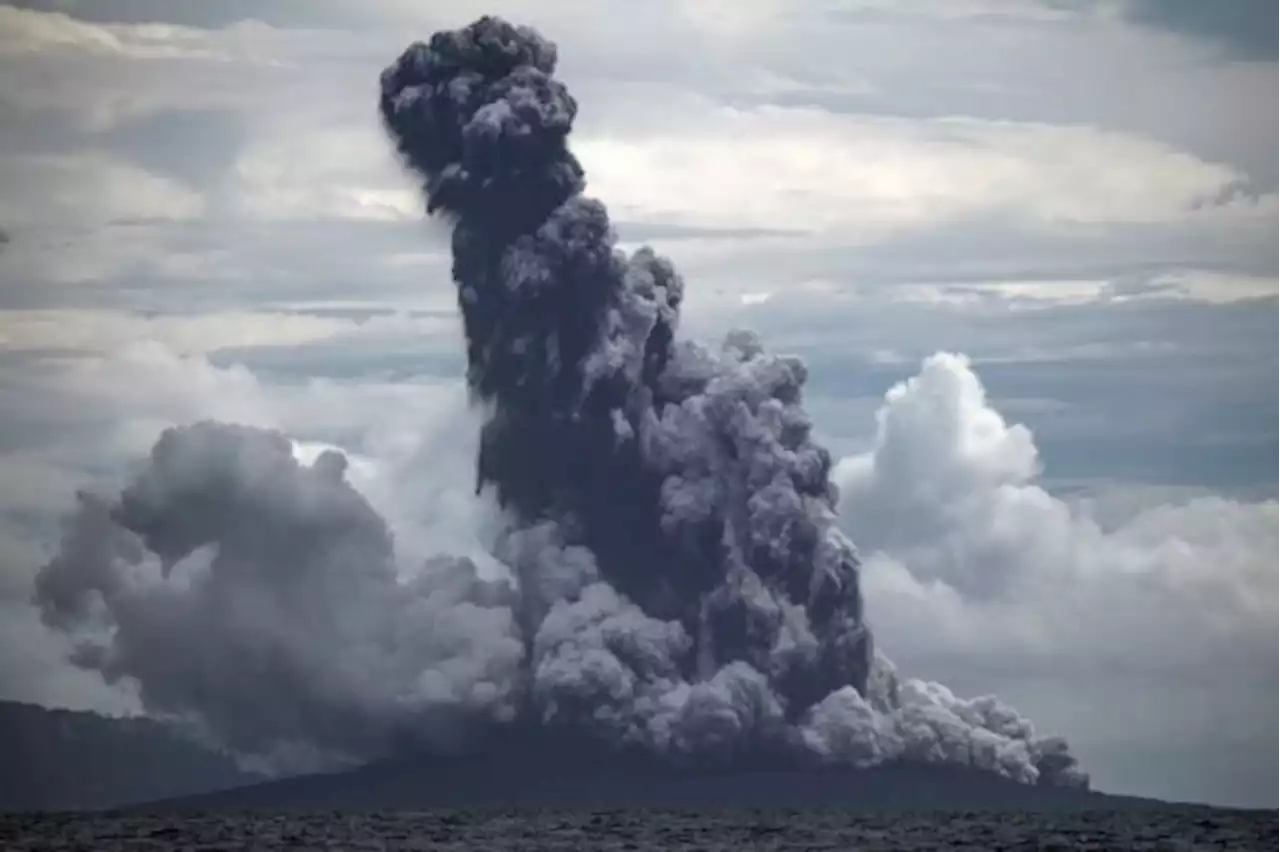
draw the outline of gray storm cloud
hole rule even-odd
[[[977,766],[1028,783],[1087,784],[1062,740],[1038,735],[1030,722],[994,697],[960,700],[942,685],[901,678],[873,642],[863,611],[857,552],[839,528],[830,454],[814,441],[802,400],[807,368],[796,358],[768,353],[754,333],[734,332],[717,348],[676,339],[683,284],[670,262],[646,248],[628,256],[617,248],[604,204],[583,195],[584,172],[566,145],[578,105],[555,75],[556,47],[533,30],[490,17],[410,46],[382,75],[380,108],[387,131],[422,184],[429,209],[451,228],[458,301],[467,342],[469,388],[483,411],[476,489],[502,506],[508,524],[490,548],[510,578],[483,580],[469,560],[438,556],[407,577],[397,572],[388,525],[345,479],[345,458],[334,452],[300,465],[285,435],[211,422],[166,431],[137,479],[111,500],[84,497],[56,556],[37,577],[37,599],[46,622],[78,638],[77,662],[111,679],[133,679],[148,710],[192,720],[217,741],[244,755],[314,754],[320,760],[362,760],[386,754],[407,743],[441,748],[472,727],[517,722],[689,761],[723,761],[754,752],[863,767],[898,759]],[[906,459],[892,469],[927,482],[933,472]]]

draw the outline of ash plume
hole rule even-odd
[[[479,580],[469,560],[439,557],[414,578],[399,579],[392,557],[392,539],[383,520],[344,479],[345,457],[325,452],[309,467],[295,461],[290,440],[280,433],[203,421],[162,434],[139,476],[112,502],[81,494],[79,511],[68,522],[61,551],[37,576],[36,593],[45,621],[77,637],[76,662],[100,670],[106,679],[133,678],[149,711],[179,717],[193,713],[204,733],[223,747],[292,769],[374,753],[392,742],[417,741],[428,747],[441,744],[476,715],[511,718],[524,648],[513,620],[509,584]]]
[[[421,178],[428,210],[452,227],[453,271],[467,344],[467,382],[485,417],[477,462],[477,490],[492,493],[510,520],[491,552],[510,572],[510,580],[482,580],[470,562],[441,555],[410,577],[397,575],[387,525],[344,479],[345,460],[334,452],[301,466],[282,434],[205,422],[165,433],[138,478],[114,500],[84,499],[58,554],[40,573],[36,596],[46,621],[81,638],[77,661],[111,679],[135,679],[148,709],[193,719],[216,740],[244,755],[308,752],[326,760],[375,758],[408,741],[439,748],[473,726],[521,722],[688,762],[725,761],[765,752],[796,760],[866,766],[897,759],[977,766],[1027,783],[1086,784],[1063,741],[1038,736],[1030,722],[996,698],[959,699],[941,685],[901,678],[874,644],[863,612],[857,551],[837,527],[831,455],[814,441],[802,398],[807,369],[798,358],[768,353],[754,334],[739,330],[715,348],[676,339],[684,283],[669,261],[648,249],[620,252],[604,204],[584,196],[585,173],[566,145],[579,106],[555,75],[556,47],[530,29],[489,17],[412,45],[382,74],[379,109],[406,164]]]

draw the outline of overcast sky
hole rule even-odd
[[[997,691],[1046,728],[1067,734],[1102,790],[1276,806],[1277,630],[1277,13],[1275,0],[793,0],[547,0],[478,4],[465,0],[45,0],[0,8],[0,696],[80,707],[128,709],[131,698],[71,669],[26,602],[76,488],[115,482],[165,426],[205,417],[279,427],[306,444],[334,444],[354,454],[353,472],[414,555],[450,548],[470,514],[470,465],[454,439],[470,430],[445,234],[422,220],[422,203],[385,142],[375,114],[377,74],[410,41],[492,10],[537,27],[560,44],[561,74],[581,104],[573,145],[627,243],[650,242],[677,261],[689,286],[684,333],[711,338],[738,324],[758,328],[772,348],[803,353],[812,369],[808,406],[841,462],[846,524],[865,555],[869,614],[881,644],[905,673],[941,679],[964,693]],[[438,452],[439,468],[407,470],[424,449]]]

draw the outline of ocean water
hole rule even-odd
[[[738,852],[750,850],[841,850],[845,852],[876,852],[880,850],[1142,850],[1275,850],[1278,846],[1276,813],[1187,810],[1062,813],[867,813],[799,810],[720,812],[649,811],[515,811],[199,813],[185,814],[0,814],[0,849],[15,852],[30,850],[89,850],[112,852],[131,850],[404,850],[486,850],[490,852],[549,850],[592,850]]]

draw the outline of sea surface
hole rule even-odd
[[[113,814],[0,814],[0,848],[10,852],[22,850],[202,850],[485,850],[489,852],[549,850],[658,850],[716,852],[723,850],[843,850],[861,852],[884,850],[1099,850],[1276,850],[1277,813],[1189,810],[1061,813],[869,813],[797,810],[720,812],[649,811],[537,811],[333,812]]]

